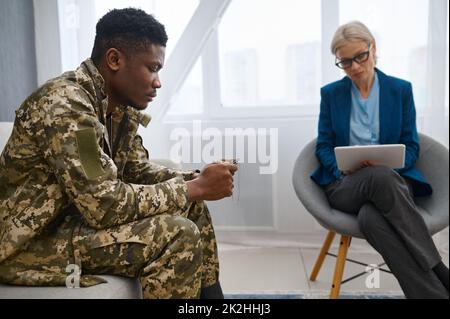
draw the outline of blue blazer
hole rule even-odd
[[[401,175],[411,180],[415,196],[424,196],[432,194],[432,187],[415,167],[415,163],[419,155],[419,140],[416,127],[416,115],[411,83],[385,74],[376,68],[380,86],[380,108],[379,112],[380,130],[380,144],[405,144],[406,148],[405,161],[405,167],[396,171]],[[341,173],[338,169],[334,152],[334,146],[349,146],[351,102],[351,79],[346,77],[341,80],[325,86],[321,89],[321,100],[316,155],[321,165],[317,170],[312,173],[311,177],[318,185],[325,186],[341,178]]]

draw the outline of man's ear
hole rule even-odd
[[[110,70],[115,72],[119,70],[123,63],[123,56],[121,52],[115,48],[111,48],[107,50],[105,57],[107,66]]]

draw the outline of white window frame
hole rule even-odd
[[[212,119],[231,118],[283,118],[317,116],[320,109],[318,104],[287,104],[267,106],[262,106],[258,105],[252,106],[242,106],[236,105],[232,107],[224,107],[221,100],[220,91],[220,81],[218,79],[214,82],[218,87],[215,91],[219,91],[219,95],[215,97],[214,101],[210,101],[211,109]],[[321,83],[324,84],[334,81],[339,78],[340,71],[331,63],[329,46],[332,36],[339,24],[339,17],[338,12],[339,0],[321,0],[321,50],[322,76]],[[218,39],[217,41],[217,52],[215,55],[215,61],[211,65],[216,67],[217,79],[220,78],[218,46]],[[214,37],[218,38],[218,33],[216,29]]]
[[[221,20],[218,19],[211,31],[208,42],[204,46],[202,54],[203,82],[203,98],[204,102],[203,113],[199,114],[184,114],[180,115],[168,114],[164,114],[164,120],[170,122],[191,120],[195,119],[210,120],[253,118],[281,118],[304,117],[317,117],[320,109],[318,104],[302,104],[262,106],[256,105],[252,107],[247,106],[243,107],[238,106],[234,107],[223,107],[221,99],[221,87],[219,61],[219,39],[217,26]],[[332,62],[332,56],[329,49],[329,44],[334,33],[339,24],[339,0],[321,0],[322,4],[321,8],[322,42],[321,46],[322,80],[322,84],[326,84],[342,77],[339,71]]]
[[[175,47],[161,74],[162,82],[167,90],[155,101],[149,110],[153,117],[166,121],[189,121],[194,119],[213,120],[244,118],[273,118],[316,117],[319,112],[319,105],[266,106],[244,107],[225,107],[221,105],[218,35],[217,28],[221,18],[232,0],[201,0],[189,23]],[[90,46],[82,37],[87,32],[94,32],[93,27],[80,22],[80,30],[68,30],[60,22],[59,16],[63,14],[60,7],[64,0],[34,0],[36,35],[36,54],[39,84],[61,72],[70,61],[70,51],[74,49],[73,44],[62,39],[68,32],[73,39],[78,38],[78,42]],[[442,120],[446,118],[445,95],[446,71],[448,67],[446,43],[448,35],[446,28],[448,0],[429,0],[429,34],[427,43],[430,54],[428,62],[427,83],[427,104],[425,108],[418,110],[418,117],[426,117],[426,131],[433,136],[444,134]],[[202,59],[203,79],[203,113],[175,115],[167,114],[171,101],[183,84],[199,57]],[[332,36],[339,24],[339,0],[321,0],[322,48],[322,85],[329,83],[342,77],[341,71],[334,66],[329,48]],[[90,0],[71,0],[79,5],[82,13],[89,12],[92,5]],[[56,58],[49,60],[49,55]],[[86,49],[80,46],[77,50]],[[80,19],[85,15],[80,14]]]
[[[193,67],[195,66],[197,59],[201,57],[203,50],[207,45],[209,40],[213,35],[222,16],[229,4],[231,0],[201,0],[198,6],[187,26],[176,45],[165,66],[161,73],[161,81],[165,88],[153,104],[151,110],[152,117],[158,120],[163,120],[168,121],[180,118],[184,120],[189,119],[198,118],[198,116],[204,117],[203,113],[198,115],[191,114],[175,115],[171,115],[167,114],[171,104],[176,94],[181,88]],[[208,84],[207,75],[203,70],[203,92]],[[204,98],[204,105],[203,110],[206,110],[208,100]]]
[[[202,55],[203,79],[203,113],[199,114],[167,115],[163,119],[170,121],[183,121],[195,119],[212,120],[244,118],[269,118],[316,117],[320,110],[319,105],[284,105],[241,107],[223,107],[221,100],[218,38],[217,21],[203,50]],[[427,72],[427,94],[429,102],[426,108],[418,110],[418,116],[427,116],[430,112],[430,107],[437,108],[432,114],[440,114],[445,107],[445,96],[438,92],[445,92],[445,68],[442,68],[442,63],[445,59],[446,20],[447,0],[431,0],[429,14],[429,38],[427,43],[430,54],[428,68],[433,71]],[[321,15],[322,34],[321,38],[322,55],[321,60],[322,66],[322,85],[327,84],[337,80],[343,76],[339,69],[334,66],[331,53],[329,47],[334,33],[340,24],[339,17],[339,0],[322,0]],[[436,49],[438,45],[444,45],[444,50]]]

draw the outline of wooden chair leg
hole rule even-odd
[[[316,261],[310,276],[310,281],[315,281],[318,274],[320,270],[327,253],[328,253],[330,247],[334,238],[335,234],[335,232],[329,231],[322,247],[318,257]]]
[[[337,257],[334,275],[332,284],[332,288],[330,294],[330,299],[337,299],[339,296],[341,283],[346,259],[347,253],[351,238],[351,236],[342,235],[341,238],[338,255]]]

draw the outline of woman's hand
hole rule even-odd
[[[370,167],[376,165],[375,162],[374,162],[370,160],[364,160],[366,161],[361,162],[358,168],[357,168],[353,170],[343,171],[342,174],[346,176],[349,175],[350,175],[363,168]]]

